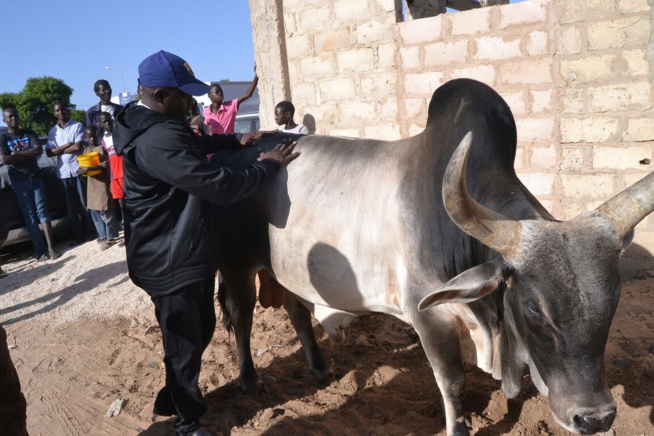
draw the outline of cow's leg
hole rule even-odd
[[[461,394],[465,384],[466,377],[460,349],[460,340],[456,320],[446,314],[438,313],[438,309],[431,309],[415,315],[414,320],[416,320],[414,327],[420,338],[425,352],[433,370],[437,384],[442,396],[446,422],[447,436],[467,436],[469,433],[462,410]]]
[[[325,359],[321,350],[316,340],[311,320],[311,312],[291,293],[287,291],[284,305],[293,326],[302,345],[303,350],[311,370],[317,381],[323,384],[329,384],[333,379],[334,375]]]
[[[250,340],[253,322],[253,316],[256,299],[256,291],[254,275],[232,269],[223,269],[221,273],[226,289],[219,290],[219,298],[224,303],[224,307],[234,332],[239,362],[240,379],[243,387],[243,393],[250,395],[257,393],[262,385],[257,374],[252,357]]]

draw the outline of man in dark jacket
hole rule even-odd
[[[272,151],[261,155],[261,159],[244,171],[232,171],[207,161],[206,154],[227,148],[237,148],[259,138],[263,134],[197,136],[184,121],[193,100],[191,96],[207,94],[209,86],[196,79],[188,63],[174,54],[160,51],[145,59],[139,66],[140,102],[132,102],[119,114],[113,134],[116,152],[123,156],[125,189],[125,230],[128,269],[131,279],[151,296],[162,333],[165,354],[166,386],[157,394],[153,413],[164,416],[177,415],[175,430],[178,435],[206,435],[208,430],[201,428],[199,418],[206,410],[198,384],[202,353],[212,338],[216,320],[214,305],[214,278],[217,264],[210,252],[209,227],[209,203],[225,205],[251,194],[274,176],[279,169],[289,163],[300,154],[293,151],[295,143],[281,143]]]
[[[102,112],[106,112],[110,114],[113,120],[115,120],[117,115],[123,108],[123,106],[112,102],[111,103],[112,89],[108,81],[103,79],[95,81],[94,88],[94,92],[100,99],[99,103],[89,108],[86,113],[86,127],[93,125],[99,129],[99,137],[102,138],[104,131],[99,121],[99,114]]]

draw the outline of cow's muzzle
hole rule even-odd
[[[574,425],[579,434],[590,435],[600,432],[607,432],[611,427],[616,415],[615,410],[610,411],[599,414],[575,415],[573,419]]]

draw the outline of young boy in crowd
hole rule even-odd
[[[106,250],[118,242],[119,230],[119,224],[116,218],[110,191],[110,177],[107,160],[102,147],[99,142],[98,135],[98,128],[92,125],[85,128],[85,136],[88,146],[84,149],[84,153],[98,152],[100,159],[100,163],[94,166],[86,167],[80,165],[78,173],[86,176],[88,172],[99,170],[100,174],[88,176],[87,187],[87,207],[90,211],[95,226],[98,234],[98,240],[101,244],[101,250]]]
[[[124,202],[123,163],[123,157],[117,155],[114,148],[112,135],[114,127],[112,115],[106,112],[101,112],[98,117],[100,125],[105,132],[101,140],[101,145],[105,153],[108,157],[111,177],[111,190],[112,198],[118,201],[122,214],[121,227],[123,226],[124,218]]]
[[[294,105],[289,101],[282,101],[275,106],[275,120],[278,125],[283,126],[280,130],[282,132],[301,134],[309,134],[307,127],[301,124],[296,124],[293,119],[294,118],[295,110]]]

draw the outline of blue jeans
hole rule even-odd
[[[69,178],[60,179],[64,190],[66,201],[69,224],[76,242],[85,242],[86,236],[95,234],[91,225],[92,219],[90,214],[86,207],[86,179],[82,176],[77,175]]]
[[[36,251],[36,256],[38,257],[46,253],[45,243],[38,224],[49,222],[51,218],[46,204],[45,185],[43,181],[40,177],[36,177],[29,180],[20,182],[13,182],[11,186],[22,214],[25,225]]]
[[[115,214],[114,208],[106,211],[89,210],[98,234],[98,239],[116,239],[119,235],[119,224]]]

